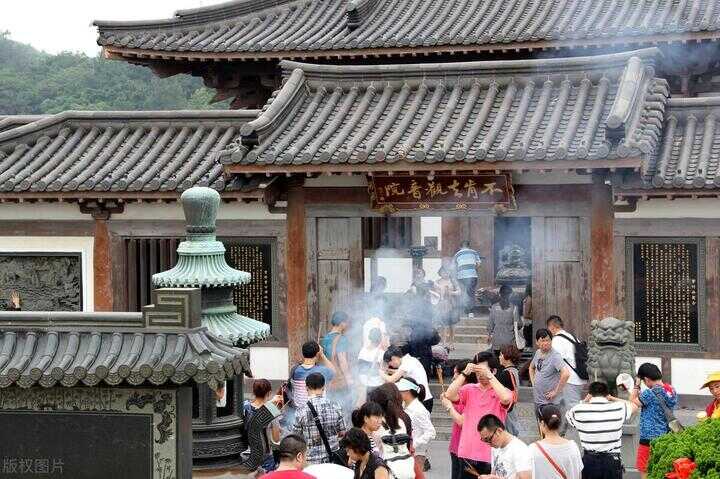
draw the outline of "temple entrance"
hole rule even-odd
[[[448,334],[448,328],[443,326],[448,314],[454,315],[457,328],[455,341],[475,352],[486,347],[487,332],[485,324],[489,307],[497,300],[499,286],[506,283],[514,289],[513,300],[521,311],[526,288],[532,279],[531,219],[527,217],[508,217],[484,215],[460,217],[438,213],[431,216],[387,216],[352,218],[318,218],[313,222],[314,230],[310,234],[310,241],[316,243],[317,253],[314,262],[317,274],[311,275],[310,311],[317,310],[316,330],[311,325],[310,337],[318,337],[326,332],[328,319],[337,308],[352,311],[361,319],[373,315],[386,316],[389,322],[402,323],[407,321],[408,296],[416,282],[426,283],[431,289],[431,302],[433,309],[425,312],[432,316],[438,328]],[[469,311],[463,311],[458,297],[452,313],[438,313],[444,307],[433,287],[441,279],[440,270],[445,269],[450,280],[456,284],[453,257],[465,238],[484,259],[479,268],[475,307]]]
[[[335,310],[343,309],[352,312],[361,319],[380,312],[371,299],[382,281],[382,294],[390,307],[381,314],[395,314],[420,273],[430,285],[439,280],[439,268],[445,267],[454,275],[453,256],[465,238],[484,259],[479,267],[475,309],[460,313],[456,341],[484,349],[486,332],[481,321],[485,318],[491,305],[498,300],[498,288],[505,283],[513,289],[513,301],[522,312],[522,301],[528,293],[532,295],[533,329],[543,327],[548,314],[559,314],[578,335],[586,336],[588,310],[587,277],[588,257],[582,245],[587,244],[588,226],[587,218],[480,214],[461,216],[432,211],[432,216],[401,215],[350,217],[318,217],[308,219],[308,284],[309,337],[316,338],[327,332],[329,318]]]

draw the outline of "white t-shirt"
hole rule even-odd
[[[361,372],[359,375],[360,383],[368,387],[377,387],[383,384],[384,382],[380,376],[379,371],[383,361],[384,350],[379,347],[375,348],[366,349],[366,348],[361,349],[358,355],[358,359],[371,364],[370,370]]]
[[[514,436],[511,441],[504,448],[492,448],[491,462],[492,466],[492,473],[504,479],[516,479],[518,472],[530,472],[532,469],[531,453],[527,445]]]
[[[425,400],[432,399],[433,396],[430,390],[428,378],[425,369],[419,360],[408,354],[402,357],[399,369],[404,375],[413,379],[420,385],[424,386],[426,393]]]
[[[322,464],[312,465],[305,468],[303,472],[304,472],[318,479],[354,479],[354,474],[353,470],[339,465],[328,463]]]
[[[576,366],[575,361],[575,345],[565,338],[573,338],[573,336],[564,330],[562,330],[552,337],[552,348],[558,352],[564,360],[566,360],[570,367],[570,376],[567,383],[574,385],[583,385],[587,383],[587,381],[580,378],[573,369]],[[566,337],[557,337],[562,334]]]
[[[563,471],[568,479],[580,479],[583,466],[582,457],[579,449],[577,445],[574,441],[568,441],[563,444],[549,444],[545,441],[541,442],[543,448]],[[533,443],[530,447],[532,455],[532,462],[533,472],[532,477],[536,478],[551,479],[562,479],[562,477],[537,446],[537,443]]]
[[[363,325],[363,348],[371,348],[369,334],[372,329],[379,328],[383,336],[387,336],[386,325],[380,318],[376,317],[372,317],[366,321]]]

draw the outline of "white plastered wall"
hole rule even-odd
[[[0,236],[0,253],[81,253],[83,311],[88,312],[94,311],[94,286],[93,263],[93,237],[85,237],[55,236],[57,237]]]
[[[643,219],[664,218],[668,219],[675,218],[707,218],[709,219],[720,218],[720,199],[716,198],[705,198],[691,199],[688,198],[671,200],[661,199],[642,200],[638,201],[636,211],[625,213],[615,213],[615,218],[620,219]]]
[[[288,348],[282,347],[254,347],[250,346],[250,364],[252,373],[255,378],[264,378],[270,380],[286,380],[289,368],[289,357]]]
[[[679,358],[671,358],[672,378],[672,384],[680,394],[705,395],[709,396],[711,395],[708,389],[700,389],[708,374],[712,372],[720,371],[720,359],[701,359]]]

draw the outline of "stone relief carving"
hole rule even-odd
[[[125,408],[129,411],[132,406],[142,409],[148,404],[152,404],[154,413],[161,415],[161,421],[155,426],[160,436],[154,440],[157,444],[164,444],[173,434],[171,427],[175,413],[173,402],[174,395],[170,393],[163,393],[155,392],[141,395],[135,391],[131,397],[127,399]]]
[[[79,254],[64,254],[60,255],[46,254],[24,254],[0,254],[0,309],[7,309],[13,290],[19,293],[21,305],[21,309],[25,311],[82,311],[82,271],[81,258]]]

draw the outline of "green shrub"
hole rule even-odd
[[[687,457],[691,459],[698,465],[692,476],[692,479],[720,479],[720,420],[706,420],[695,426],[689,427],[679,434],[667,434],[651,442],[651,455],[648,470],[648,479],[664,479],[666,474],[673,471],[673,461],[682,457]]]

